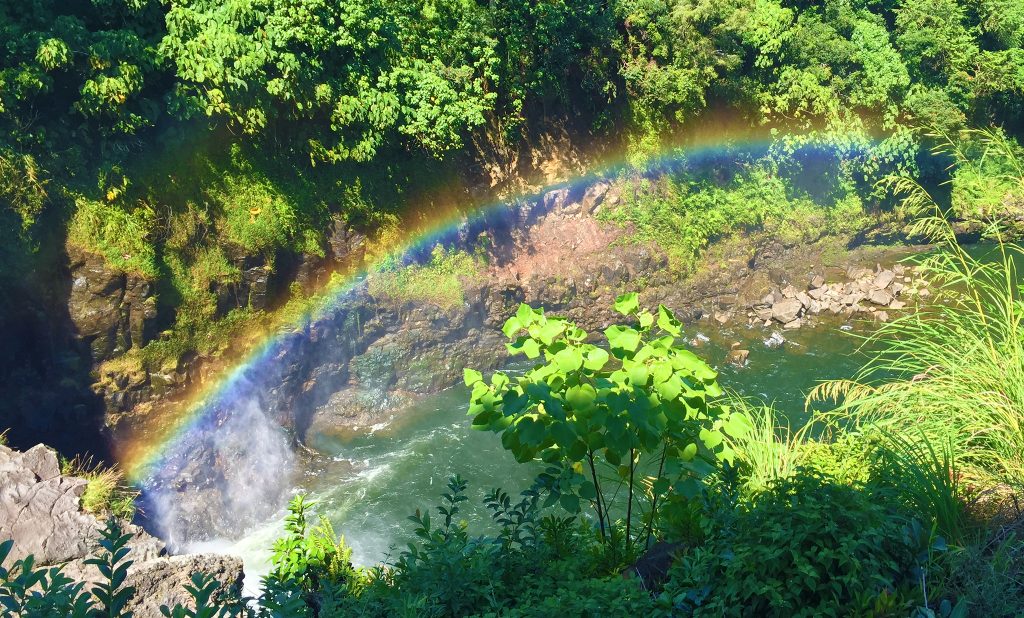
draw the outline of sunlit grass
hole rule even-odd
[[[134,517],[136,510],[135,500],[138,496],[138,492],[129,486],[125,481],[123,474],[117,466],[106,467],[95,463],[91,457],[77,457],[70,460],[62,460],[61,474],[83,478],[88,482],[81,498],[81,507],[85,512],[97,515],[109,514],[129,520]]]

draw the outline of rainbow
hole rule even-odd
[[[719,127],[709,127],[707,138],[692,138],[684,145],[669,146],[640,165],[620,158],[567,181],[548,185],[533,193],[468,209],[460,208],[441,209],[410,218],[404,235],[377,260],[351,272],[336,273],[324,287],[315,294],[303,311],[279,318],[256,337],[246,352],[220,371],[208,377],[186,397],[174,403],[141,431],[136,432],[117,448],[120,463],[130,481],[144,487],[147,479],[160,468],[167,453],[178,448],[217,410],[251,389],[253,376],[260,375],[261,369],[273,363],[295,333],[322,319],[363,284],[367,276],[385,263],[408,264],[424,258],[433,247],[453,242],[460,233],[477,226],[484,230],[489,223],[511,216],[516,205],[539,198],[549,191],[561,189],[580,189],[603,178],[626,172],[651,176],[697,164],[704,164],[767,153],[777,142],[770,136],[725,137]],[[843,155],[865,153],[878,141],[857,134],[844,149]]]

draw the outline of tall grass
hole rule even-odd
[[[907,178],[889,180],[889,186],[905,195],[904,205],[912,212],[922,213],[931,208],[932,215],[919,218],[910,228],[911,233],[926,235],[938,243],[940,249],[921,263],[922,274],[937,286],[936,300],[914,312],[884,325],[866,340],[866,349],[873,351],[869,362],[853,380],[828,382],[813,390],[809,398],[831,398],[841,402],[835,414],[917,441],[924,438],[932,444],[949,444],[951,457],[961,465],[964,478],[981,486],[1024,490],[1024,306],[1016,264],[1024,259],[1024,249],[1001,238],[999,222],[989,222],[988,233],[998,243],[992,255],[979,259],[960,246],[945,213],[924,189]],[[1004,146],[998,133],[977,132],[971,137],[987,147],[987,155],[1014,158],[1006,167],[1018,171],[1014,182],[1024,189],[1024,169],[1014,150]],[[955,145],[946,148],[958,164],[963,164],[963,149]]]
[[[738,397],[729,402],[732,407],[746,415],[752,422],[752,428],[740,437],[725,436],[729,447],[736,452],[736,461],[745,480],[745,488],[753,493],[768,487],[772,481],[788,478],[795,472],[801,461],[810,424],[794,431],[786,420],[780,417],[771,406],[755,405]]]
[[[138,496],[138,492],[127,484],[121,471],[115,466],[108,467],[95,463],[91,457],[75,457],[74,459],[62,461],[62,474],[83,478],[88,482],[81,498],[81,507],[85,512],[100,515],[113,515],[130,521],[134,517],[136,510],[135,500]]]
[[[918,439],[912,439],[913,433],[887,435],[875,448],[872,478],[886,492],[918,514],[931,516],[938,532],[948,541],[959,544],[966,541],[970,522],[967,506],[971,497],[965,495],[960,469],[954,454],[951,441],[936,446],[925,434],[920,434]]]

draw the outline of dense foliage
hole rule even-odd
[[[627,141],[635,160],[644,161],[674,131],[698,126],[697,118],[730,117],[723,125],[775,130],[772,165],[743,179],[744,187],[714,202],[713,215],[705,222],[689,213],[706,209],[709,200],[685,189],[683,213],[659,225],[690,228],[678,249],[687,256],[730,227],[764,224],[766,214],[807,205],[774,189],[762,208],[732,212],[768,174],[784,187],[823,154],[832,159],[845,195],[830,221],[850,221],[878,206],[873,182],[889,171],[916,170],[919,137],[905,127],[926,125],[950,135],[967,126],[992,123],[1018,127],[1024,116],[1024,13],[1016,3],[996,0],[832,0],[822,3],[758,0],[656,2],[563,0],[542,3],[390,0],[263,2],[120,0],[6,2],[0,5],[0,213],[4,280],[15,284],[37,256],[57,252],[66,228],[71,245],[102,254],[112,266],[164,282],[158,298],[166,324],[177,315],[179,331],[187,334],[224,312],[211,310],[210,287],[237,282],[240,257],[262,254],[271,270],[278,253],[322,254],[327,218],[333,213],[375,229],[408,198],[465,167],[446,163],[501,154],[498,166],[512,166],[533,135],[559,124],[590,141]],[[983,209],[1002,197],[983,181],[998,174],[985,163],[957,195]],[[923,170],[941,174],[942,161]]]

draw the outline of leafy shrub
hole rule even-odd
[[[665,595],[677,609],[704,616],[744,615],[783,616],[843,616],[861,599],[875,596],[903,585],[916,563],[915,545],[909,540],[903,521],[863,489],[840,484],[812,470],[803,469],[789,478],[773,482],[765,492],[740,503],[736,514],[709,513],[711,529],[707,545],[692,550],[673,567]]]
[[[563,578],[528,582],[523,595],[514,608],[500,613],[484,613],[482,617],[501,616],[511,618],[548,618],[552,616],[578,617],[617,616],[646,616],[652,618],[668,614],[658,610],[649,592],[644,590],[637,579],[613,576],[606,578],[589,578],[585,579]]]
[[[750,430],[750,419],[722,403],[716,372],[696,355],[676,343],[682,327],[668,308],[659,305],[657,316],[640,308],[637,293],[619,296],[614,310],[638,323],[639,329],[624,325],[613,325],[604,330],[610,352],[589,342],[587,332],[563,318],[550,316],[523,303],[503,327],[509,351],[539,362],[517,379],[497,371],[487,384],[480,373],[467,368],[464,380],[472,389],[469,412],[474,428],[501,433],[502,444],[521,462],[539,459],[553,466],[539,477],[550,494],[549,505],[557,501],[568,511],[577,514],[586,503],[592,505],[603,541],[624,549],[623,559],[629,561],[635,543],[644,548],[651,538],[658,505],[674,484],[692,483],[696,474],[709,465],[701,460],[732,459],[733,453],[724,437],[739,437]],[[613,524],[619,516],[625,521],[620,538]],[[614,501],[620,489],[625,495],[625,505]],[[611,472],[600,479],[598,468]]]

